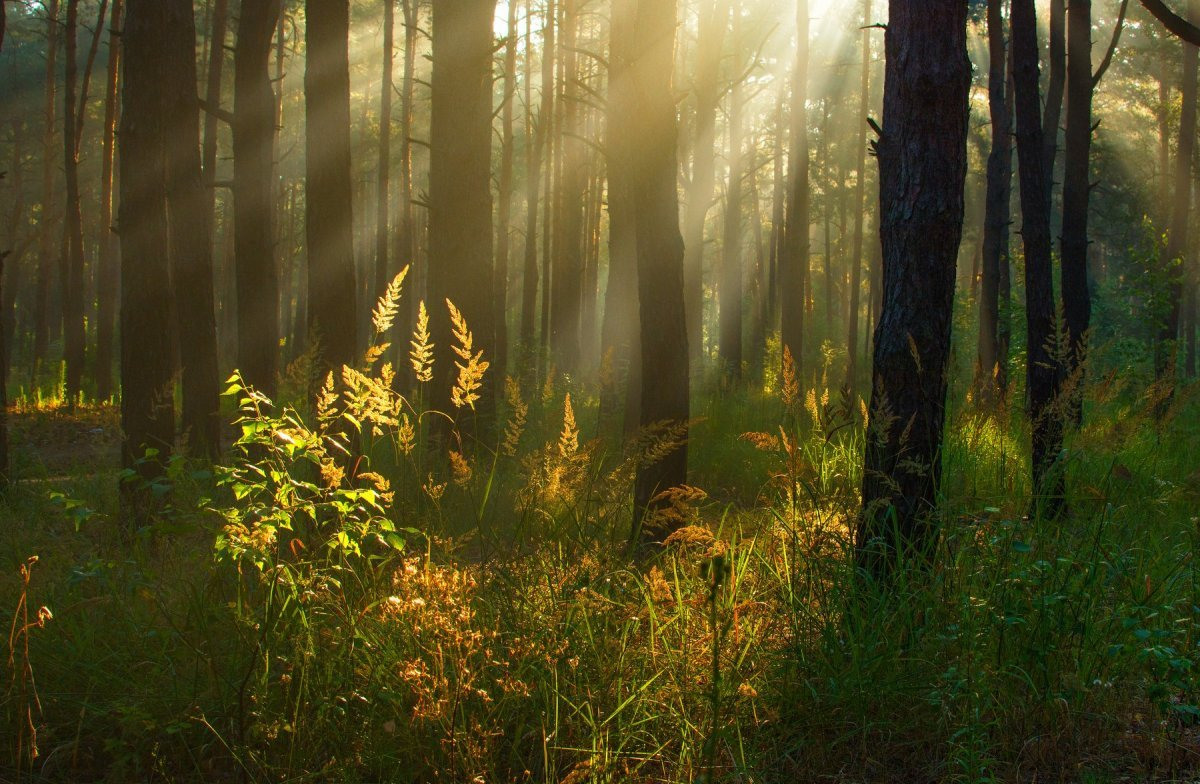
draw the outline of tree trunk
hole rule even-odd
[[[491,164],[492,68],[494,0],[462,0],[435,6],[432,23],[431,136],[429,187],[430,219],[430,313],[433,334],[446,341],[451,333],[445,300],[450,299],[460,309],[474,335],[475,346],[490,362],[495,356],[494,315],[491,302],[492,234]],[[453,415],[450,396],[455,364],[443,360],[436,365],[434,407]],[[480,403],[484,422],[488,421],[494,402],[487,394]]]
[[[182,386],[181,423],[191,454],[215,460],[220,450],[219,374],[217,355],[212,236],[207,214],[208,199],[201,172],[199,104],[196,94],[196,38],[191,0],[160,0],[167,26],[161,43],[168,64],[158,77],[162,83],[165,106],[164,129],[166,144],[166,187],[169,227],[169,248]]]
[[[538,206],[540,190],[542,158],[548,126],[550,94],[544,77],[542,86],[541,105],[535,120],[533,112],[532,89],[533,78],[532,61],[533,42],[532,33],[533,0],[529,0],[526,12],[526,72],[525,76],[526,130],[526,221],[520,331],[520,341],[523,359],[533,355],[536,344],[538,277]],[[543,29],[543,67],[552,50],[553,20],[547,11]]]
[[[1009,237],[1012,166],[1012,96],[1008,88],[1008,67],[1003,12],[1003,0],[989,0],[987,11],[988,38],[990,62],[988,75],[989,103],[992,133],[991,147],[987,161],[985,208],[980,288],[980,318],[976,388],[984,406],[1004,401],[1007,393],[1008,357],[1001,337],[1003,330],[1000,322],[1008,318],[1007,311],[1001,312],[1001,269],[1009,264]]]
[[[577,0],[564,0],[560,46],[562,81],[559,114],[561,124],[559,138],[561,160],[557,194],[555,237],[550,284],[550,346],[553,358],[560,371],[573,374],[579,369],[581,346],[581,327],[584,212],[587,152],[581,98],[578,87],[580,76],[577,41],[580,18]]]
[[[112,376],[114,328],[116,314],[119,308],[119,248],[116,235],[112,230],[115,146],[114,142],[117,118],[119,66],[121,55],[121,40],[122,0],[113,0],[108,41],[108,53],[104,123],[103,127],[100,193],[100,229],[97,280],[97,313],[95,371],[98,401],[106,401],[113,395]]]
[[[374,292],[374,297],[382,296],[391,278],[389,256],[391,200],[390,195],[391,137],[394,50],[395,0],[383,0],[384,11],[383,50],[381,69],[380,108],[376,192]]]
[[[46,66],[45,71],[42,152],[43,175],[42,180],[40,241],[34,307],[34,347],[31,369],[31,388],[37,389],[42,364],[47,357],[50,328],[50,285],[55,261],[54,252],[54,218],[57,207],[55,196],[55,171],[53,147],[55,138],[56,108],[55,100],[57,80],[56,62],[58,34],[58,0],[47,0],[43,7],[46,17]]]
[[[65,49],[63,102],[64,106],[64,130],[63,137],[66,204],[62,274],[63,322],[65,373],[65,394],[68,407],[73,407],[81,395],[85,355],[85,334],[83,272],[84,265],[82,216],[78,173],[79,151],[76,108],[77,86],[77,36],[78,0],[67,0],[64,45]]]
[[[348,41],[349,31],[349,0],[306,0],[306,22],[307,54],[305,70],[306,165],[306,236],[308,252],[309,330],[319,338],[322,371],[355,364],[357,351],[357,320],[351,170],[350,97]]]
[[[148,480],[160,475],[174,441],[170,277],[166,195],[167,86],[162,77],[170,65],[163,58],[169,23],[168,5],[160,0],[128,0],[122,39],[125,61],[120,134],[121,311],[120,315],[122,462]],[[141,522],[153,497],[131,481],[122,484],[124,508]],[[147,460],[147,450],[157,450]]]
[[[204,115],[202,163],[205,184],[208,189],[208,224],[215,227],[216,170],[218,143],[218,116],[215,109],[220,109],[223,66],[225,59],[225,43],[227,31],[228,7],[229,0],[214,0],[212,12],[207,64],[205,99],[208,110]]]
[[[622,430],[627,436],[636,431],[640,419],[641,365],[640,318],[638,303],[638,250],[632,169],[636,146],[635,129],[629,121],[636,106],[633,63],[638,51],[633,47],[638,0],[614,0],[612,15],[610,65],[607,108],[608,196],[609,220],[609,270],[605,296],[602,335],[602,369],[601,420],[615,418],[620,411],[621,379],[626,379]]]
[[[869,110],[870,80],[870,29],[872,10],[871,0],[866,0],[862,34],[862,52],[860,94],[860,107],[856,120],[858,132],[855,150],[858,156],[855,195],[855,210],[854,219],[855,229],[853,251],[849,260],[850,268],[850,280],[847,347],[848,355],[847,373],[845,385],[852,391],[857,385],[858,342],[860,311],[861,278],[863,262],[864,237],[866,163],[866,121]]]
[[[729,171],[726,196],[721,277],[719,289],[719,356],[723,372],[737,382],[742,378],[743,298],[743,274],[742,251],[744,157],[743,152],[743,99],[741,77],[737,74],[730,90],[728,109],[728,161]],[[732,0],[732,26],[731,33],[735,71],[741,69],[741,7],[740,0]],[[793,104],[795,114],[804,100],[803,95]],[[798,4],[802,14],[807,17],[803,0]],[[800,39],[798,46],[805,47],[805,36]],[[807,163],[806,151],[803,160]]]
[[[1184,41],[1181,84],[1181,115],[1174,174],[1174,183],[1171,220],[1167,241],[1164,270],[1167,290],[1166,311],[1159,334],[1155,354],[1156,379],[1172,390],[1175,383],[1184,277],[1184,266],[1188,245],[1189,221],[1191,217],[1191,181],[1197,124],[1196,105],[1198,48]],[[1188,20],[1194,23],[1200,22],[1200,0],[1188,0]],[[1165,402],[1157,408],[1160,414],[1165,413]]]
[[[971,67],[966,50],[966,3],[961,0],[891,0],[885,37],[886,67],[882,134],[877,144],[880,176],[880,233],[884,256],[883,305],[874,340],[872,411],[865,456],[862,511],[856,537],[856,560],[872,577],[887,577],[896,564],[908,558],[932,559],[938,531],[933,519],[938,489],[957,256],[962,232],[967,161],[968,107]]]
[[[667,421],[685,428],[689,418],[689,353],[684,301],[684,246],[679,230],[679,211],[676,185],[678,136],[672,82],[674,42],[676,23],[674,3],[639,0],[635,24],[631,87],[633,112],[624,120],[631,125],[628,138],[638,140],[630,159],[630,179],[636,223],[637,263],[642,352],[641,423],[645,429]],[[687,440],[683,440],[659,461],[639,464],[635,484],[635,538],[642,527],[643,517],[659,492],[685,483],[687,474]]]
[[[514,134],[513,127],[514,105],[516,98],[516,66],[518,42],[517,12],[518,0],[508,0],[507,35],[504,58],[504,91],[501,112],[501,151],[496,222],[496,243],[493,276],[493,300],[496,335],[493,384],[497,399],[502,399],[508,364],[508,337],[507,324],[508,302],[508,275],[511,239],[511,210],[513,191]]]
[[[556,161],[561,144],[558,135],[560,125],[557,112],[558,97],[556,93],[556,65],[560,59],[557,55],[555,31],[560,26],[556,9],[560,7],[555,0],[547,0],[547,24],[543,55],[541,118],[546,127],[545,134],[544,215],[542,231],[541,277],[542,285],[539,315],[540,331],[539,345],[543,354],[548,353],[550,339],[551,275],[552,244],[556,212],[554,208]]]
[[[1066,0],[1049,0],[1049,71],[1042,126],[1043,130],[1043,162],[1045,198],[1048,204],[1052,204],[1052,194],[1059,130],[1066,78]]]
[[[1063,212],[1060,245],[1061,267],[1061,295],[1067,342],[1063,359],[1070,400],[1065,402],[1070,421],[1077,427],[1081,422],[1083,366],[1086,356],[1091,314],[1091,299],[1088,276],[1088,222],[1090,182],[1090,151],[1092,128],[1092,100],[1093,86],[1091,56],[1091,0],[1070,0],[1068,24],[1068,76],[1063,188]]]
[[[790,355],[797,371],[802,371],[804,358],[803,341],[806,293],[804,289],[805,271],[810,263],[810,169],[807,112],[809,41],[809,16],[807,0],[799,0],[796,11],[797,43],[793,75],[791,110],[791,148],[789,156],[789,192],[783,250],[779,258],[779,271],[781,314],[781,345]]]
[[[281,0],[243,0],[234,53],[233,178],[238,365],[247,384],[273,398],[277,383],[279,343],[277,306],[279,285],[273,234],[274,190],[271,176],[273,168],[274,99],[268,66],[275,27],[281,10]],[[312,196],[312,188],[306,191],[306,203]]]
[[[693,361],[703,355],[703,321],[704,307],[703,282],[706,221],[712,203],[715,183],[715,139],[716,117],[721,96],[720,82],[721,60],[730,12],[730,0],[701,0],[694,83],[696,107],[694,126],[691,181],[687,190],[684,232],[685,259],[684,264],[685,301],[687,322],[687,339]]]
[[[1033,0],[1013,0],[1011,13],[1014,98],[1025,268],[1027,343],[1027,391],[1032,434],[1032,472],[1036,505],[1051,513],[1057,512],[1062,496],[1061,474],[1052,470],[1062,443],[1062,416],[1055,405],[1062,372],[1052,344],[1056,331],[1056,320],[1051,259],[1050,204],[1045,181],[1047,177],[1040,112],[1037,31]]]

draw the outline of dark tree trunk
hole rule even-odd
[[[114,142],[117,118],[119,65],[121,57],[121,40],[122,0],[113,0],[108,41],[108,53],[104,123],[103,128],[100,194],[100,229],[97,280],[97,312],[95,374],[98,401],[108,400],[113,394],[112,377],[115,316],[119,308],[119,248],[116,235],[112,230],[115,147]]]
[[[496,219],[496,243],[493,276],[493,300],[496,335],[493,384],[498,400],[502,397],[507,372],[508,356],[508,334],[507,325],[508,303],[508,276],[511,240],[511,209],[513,193],[514,139],[513,120],[516,96],[516,66],[518,43],[517,10],[519,3],[515,0],[510,0],[507,17],[507,35],[504,58],[504,90],[501,114],[501,155],[498,188],[498,203]]]
[[[383,294],[391,278],[389,254],[391,201],[390,190],[392,100],[393,89],[395,0],[383,0],[384,12],[383,45],[384,49],[381,68],[380,111],[376,191],[374,292],[373,296],[378,297]]]
[[[65,392],[68,406],[73,407],[81,395],[85,355],[85,332],[83,274],[84,261],[82,215],[78,171],[79,151],[76,108],[77,88],[77,38],[78,0],[67,0],[64,45],[65,49],[63,102],[64,106],[64,130],[63,137],[66,208],[65,245],[63,249],[62,283],[65,375]]]
[[[742,114],[744,110],[740,73],[730,88],[728,110],[728,157],[729,173],[726,192],[722,263],[719,290],[719,356],[723,371],[734,381],[742,378],[743,300],[743,275],[742,248],[744,167]],[[731,33],[733,51],[740,54],[740,0],[733,0],[731,4],[733,13]],[[740,55],[734,58],[734,69],[742,68]]]
[[[855,195],[855,229],[853,250],[850,259],[850,281],[847,348],[848,356],[846,386],[853,390],[857,384],[858,342],[860,311],[861,277],[864,258],[864,221],[866,210],[866,122],[869,109],[870,79],[870,29],[872,10],[871,0],[866,0],[862,34],[862,52],[860,94],[860,107],[856,121],[858,132],[855,150],[858,156]]]
[[[171,310],[166,181],[168,95],[163,75],[169,65],[163,57],[169,22],[168,5],[160,0],[127,0],[127,18],[122,34],[125,59],[120,135],[121,312],[120,316],[122,457],[124,467],[135,469],[146,480],[159,475],[175,439],[172,382]],[[147,514],[150,497],[131,482],[124,483],[122,501],[137,520]],[[145,461],[148,449],[158,452]]]
[[[448,341],[450,331],[445,299],[451,300],[460,309],[474,335],[476,350],[483,350],[486,360],[494,360],[495,334],[491,295],[493,236],[490,174],[492,118],[492,65],[494,0],[460,0],[435,6],[432,22],[431,139],[429,186],[430,220],[430,317],[435,340]],[[453,414],[450,398],[454,364],[443,360],[436,365],[434,408]],[[485,421],[495,402],[486,394],[481,402]]]
[[[1174,386],[1176,373],[1185,259],[1188,249],[1189,221],[1191,217],[1191,183],[1197,124],[1196,104],[1198,48],[1186,41],[1183,45],[1183,71],[1181,81],[1181,106],[1180,125],[1174,173],[1174,185],[1170,228],[1168,234],[1164,268],[1167,290],[1167,308],[1158,337],[1155,355],[1156,379],[1170,389]],[[1200,0],[1188,0],[1188,20],[1194,23],[1200,20]],[[1165,412],[1165,402],[1159,406],[1159,414]]]
[[[642,350],[641,425],[646,428],[666,421],[685,426],[689,419],[689,353],[684,301],[683,241],[679,231],[679,210],[676,186],[678,136],[672,80],[676,20],[674,4],[648,0],[638,0],[634,37],[631,104],[635,109],[625,120],[631,125],[629,138],[638,140],[630,159],[634,211],[636,215],[637,266]],[[664,490],[685,483],[687,474],[687,446],[685,441],[657,462],[639,465],[635,482],[635,531],[640,530],[642,520],[654,497]]]
[[[1009,316],[1001,307],[1001,286],[1002,270],[1009,265],[1009,236],[1012,169],[1012,96],[1008,88],[1008,69],[1002,0],[989,0],[987,14],[989,53],[989,104],[992,134],[990,151],[987,161],[985,207],[980,288],[980,320],[976,388],[984,405],[1004,401],[1007,393],[1008,369],[1007,345],[1003,336],[1007,330],[1001,325]]]
[[[277,383],[279,342],[277,308],[279,283],[274,244],[273,132],[274,100],[269,69],[272,39],[281,9],[281,0],[243,0],[234,53],[235,68],[233,121],[235,270],[237,298],[237,361],[246,383],[273,398]],[[306,193],[306,203],[312,195],[311,186]]]
[[[1043,162],[1045,198],[1048,204],[1052,204],[1052,194],[1058,139],[1066,79],[1066,0],[1049,0],[1049,49],[1048,58],[1049,70],[1042,126],[1043,130]]]
[[[720,81],[721,59],[730,12],[729,0],[704,0],[701,4],[694,82],[694,90],[696,105],[691,180],[687,190],[684,232],[685,240],[684,280],[688,343],[693,361],[703,354],[703,316],[704,312],[703,279],[705,248],[705,230],[715,184],[715,144],[716,116],[721,96]]]
[[[579,369],[581,346],[582,280],[587,151],[581,98],[578,87],[580,80],[577,42],[580,19],[577,0],[564,0],[561,40],[563,82],[559,112],[562,124],[559,135],[561,161],[558,185],[554,249],[550,282],[550,345],[556,366],[563,372],[574,373]]]
[[[208,198],[201,174],[199,103],[196,96],[196,38],[191,0],[160,0],[167,25],[161,45],[167,65],[160,75],[165,102],[166,180],[169,227],[169,244],[182,388],[181,423],[191,454],[214,459],[220,451],[219,381],[211,230],[207,214]]]
[[[1091,116],[1093,85],[1091,58],[1091,0],[1070,0],[1068,24],[1068,77],[1063,189],[1063,210],[1060,252],[1061,258],[1061,295],[1066,334],[1064,377],[1068,379],[1070,401],[1064,401],[1071,422],[1078,427],[1082,417],[1082,377],[1091,317],[1091,299],[1088,276],[1088,222],[1090,183],[1090,151],[1092,128]]]
[[[789,192],[783,250],[779,258],[779,271],[781,314],[781,344],[789,353],[797,370],[802,370],[804,358],[803,341],[806,293],[804,289],[805,273],[810,263],[810,170],[807,113],[809,43],[809,16],[807,0],[799,0],[796,11],[797,41],[792,86],[789,168]]]
[[[427,273],[426,264],[418,264],[418,242],[413,210],[412,159],[412,126],[416,55],[419,15],[419,8],[416,0],[401,0],[403,16],[405,49],[400,95],[401,103],[401,113],[399,129],[400,149],[397,246],[400,266],[415,265],[416,271],[410,282],[410,309],[414,319],[423,289],[421,284]]]
[[[55,170],[53,147],[55,135],[56,109],[55,99],[57,82],[56,66],[58,34],[58,0],[48,0],[43,7],[46,18],[46,65],[45,69],[42,149],[42,179],[41,212],[43,216],[40,234],[37,275],[35,284],[34,321],[34,345],[31,368],[31,387],[37,389],[42,362],[47,358],[50,327],[50,284],[55,259],[53,226],[57,205],[55,195]]]
[[[931,559],[938,534],[933,519],[939,482],[956,265],[963,223],[968,127],[967,101],[971,70],[966,51],[966,3],[962,0],[891,0],[885,42],[884,126],[878,144],[880,183],[880,234],[884,256],[883,307],[874,338],[872,412],[866,447],[862,509],[856,537],[856,560],[871,576],[886,577],[902,556]]]
[[[229,0],[214,0],[212,11],[207,63],[205,98],[207,110],[204,117],[202,163],[205,184],[208,189],[208,224],[215,227],[216,168],[218,144],[218,114],[215,110],[220,108],[223,66],[225,61],[225,42],[226,38]]]
[[[305,72],[306,160],[306,234],[308,253],[309,329],[319,340],[322,369],[330,369],[355,364],[357,349],[357,320],[351,170],[350,98],[348,41],[349,31],[349,0],[306,0],[307,54]]]
[[[532,90],[533,77],[532,57],[527,55],[525,83],[526,121],[526,222],[520,328],[520,341],[523,358],[528,358],[535,351],[538,307],[538,206],[540,190],[542,158],[548,129],[551,95],[551,89],[543,75],[541,103],[535,122],[533,111]],[[553,18],[547,10],[543,28],[543,69],[553,48]],[[532,52],[532,13],[533,0],[528,1],[526,27],[527,53]]]
[[[1033,0],[1013,0],[1011,13],[1014,96],[1025,268],[1027,343],[1027,387],[1032,435],[1032,463],[1034,492],[1037,505],[1052,513],[1057,511],[1062,496],[1061,475],[1052,469],[1062,443],[1062,414],[1056,403],[1062,368],[1053,346],[1056,324],[1051,257],[1050,212],[1040,111],[1037,30]]]

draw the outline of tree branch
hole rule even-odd
[[[1098,86],[1104,74],[1111,64],[1121,36],[1125,22],[1128,5],[1129,0],[1122,0],[1118,17],[1110,44],[1097,70],[1093,76],[1092,85],[1094,89]]]
[[[1142,6],[1164,25],[1170,32],[1195,46],[1200,46],[1200,28],[1187,21],[1170,10],[1162,0],[1140,0]]]

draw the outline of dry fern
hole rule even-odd
[[[409,355],[415,377],[418,382],[427,382],[431,380],[434,360],[433,350],[434,346],[429,331],[429,316],[423,299],[419,304],[417,321],[413,334],[413,338],[410,342],[411,348]]]
[[[458,370],[458,376],[451,391],[451,401],[458,409],[468,405],[473,411],[480,397],[478,393],[482,386],[482,379],[490,364],[482,359],[483,353],[482,349],[476,351],[473,342],[473,336],[461,311],[447,298],[446,302],[450,315],[453,335],[457,344],[451,348],[464,362],[454,362]]]

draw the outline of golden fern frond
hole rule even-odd
[[[475,351],[473,344],[473,336],[461,311],[447,298],[446,302],[450,315],[453,335],[457,343],[452,349],[464,362],[454,362],[458,370],[458,376],[451,391],[451,400],[455,407],[461,408],[467,405],[474,410],[476,401],[480,399],[478,392],[481,388],[484,375],[490,364],[482,359],[483,353],[482,349]]]
[[[520,386],[514,378],[506,376],[506,398],[511,411],[510,417],[506,425],[502,450],[507,456],[516,456],[518,449],[519,443],[525,427],[528,413],[528,407],[521,397]]]
[[[418,382],[429,382],[432,378],[432,371],[434,360],[433,350],[434,346],[429,331],[429,316],[423,299],[419,304],[417,321],[411,342],[410,362]]]
[[[781,393],[783,402],[789,411],[794,410],[799,398],[800,389],[795,362],[789,347],[785,345],[783,351],[783,381]]]
[[[381,335],[388,331],[392,326],[399,309],[399,301],[402,293],[404,281],[409,271],[409,266],[405,266],[393,279],[388,285],[384,293],[379,299],[372,313],[372,322],[376,335]]]
[[[570,394],[567,393],[564,400],[564,412],[563,427],[559,439],[558,447],[560,455],[565,458],[569,458],[575,455],[578,450],[578,439],[579,431],[577,427]]]

